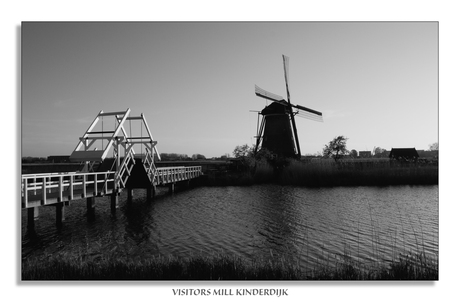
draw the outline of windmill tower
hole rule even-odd
[[[290,157],[300,158],[301,154],[300,147],[295,120],[296,115],[305,118],[318,121],[322,121],[322,113],[299,105],[292,105],[290,101],[289,80],[288,76],[289,62],[289,58],[283,54],[283,60],[284,72],[287,96],[287,101],[282,97],[267,91],[255,85],[255,95],[269,100],[273,102],[264,108],[259,114],[262,115],[262,120],[258,126],[256,146],[256,152],[262,142],[261,148],[265,148],[279,155]]]

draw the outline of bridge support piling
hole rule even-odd
[[[87,211],[88,219],[93,219],[95,215],[95,197],[88,197],[87,200]]]
[[[38,220],[39,214],[39,208],[37,207],[27,208],[27,214],[28,218],[27,225],[29,231],[34,232],[35,228],[35,221]]]
[[[175,183],[171,183],[168,185],[169,189],[169,193],[172,194],[175,192]]]
[[[128,196],[128,202],[132,202],[133,194],[133,190],[132,188],[128,188],[127,190]]]
[[[118,199],[118,194],[115,192],[111,194],[111,210],[112,214],[115,214],[118,207],[119,206],[118,201],[119,197]]]
[[[58,203],[55,205],[56,211],[56,226],[59,227],[57,228],[62,227],[62,223],[65,219],[65,216],[64,203],[60,202],[62,203]]]
[[[146,188],[147,197],[147,201],[152,201],[154,199],[155,193],[155,188],[153,187],[148,187],[150,188]]]

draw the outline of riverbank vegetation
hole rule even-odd
[[[369,160],[353,159],[336,161],[332,159],[315,159],[301,160],[278,158],[262,158],[244,157],[235,163],[233,169],[226,171],[219,171],[209,174],[206,185],[247,185],[267,183],[275,183],[283,185],[291,185],[307,187],[357,186],[417,185],[431,185],[438,184],[438,162],[402,162],[386,160]]]
[[[247,261],[238,257],[223,255],[217,255],[208,257],[200,256],[181,259],[174,257],[155,257],[147,260],[113,259],[107,258],[94,261],[82,260],[82,257],[73,259],[64,258],[32,259],[22,260],[22,280],[438,280],[438,266],[437,261],[427,258],[424,254],[408,254],[395,259],[391,264],[382,264],[371,266],[365,266],[352,260],[347,256],[335,263],[335,267],[327,266],[318,266],[308,270],[304,270],[297,264],[290,263],[282,259],[269,259],[265,261],[255,260]]]
[[[361,161],[355,160],[336,162],[329,160],[319,160],[314,162],[291,161],[281,172],[277,181],[283,184],[306,186],[360,186],[364,185],[371,186],[402,185],[427,185],[438,184],[438,167],[437,165],[383,161]]]

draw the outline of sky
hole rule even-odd
[[[21,26],[21,117],[22,156],[70,155],[90,124],[99,112],[125,111],[129,107],[132,115],[144,114],[160,153],[202,154],[209,158],[232,153],[237,145],[254,144],[257,127],[257,113],[270,103],[254,94],[255,85],[286,98],[282,54],[289,57],[290,102],[323,112],[323,123],[297,117],[296,121],[302,154],[315,154],[337,135],[348,137],[347,148],[359,151],[371,151],[376,147],[388,149],[399,147],[427,150],[430,144],[438,141],[438,22],[95,22],[23,22]]]

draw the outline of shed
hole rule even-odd
[[[401,160],[410,161],[414,161],[418,159],[419,157],[418,153],[415,148],[392,148],[390,152],[389,157],[390,159]]]
[[[371,151],[359,151],[359,157],[362,158],[368,158],[372,157],[372,155]]]

